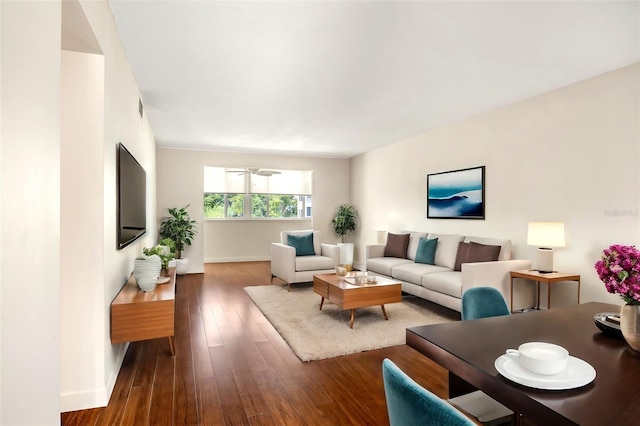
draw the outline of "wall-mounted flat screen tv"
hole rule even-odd
[[[146,233],[146,173],[144,169],[121,142],[118,146],[117,163],[117,229],[118,249],[122,249]]]

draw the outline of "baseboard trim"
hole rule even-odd
[[[270,257],[257,256],[253,257],[238,257],[216,258],[205,258],[203,263],[218,263],[241,262],[265,261],[270,261]]]
[[[123,344],[117,356],[115,365],[105,387],[87,390],[72,392],[60,393],[60,408],[61,412],[65,412],[82,410],[103,407],[107,406],[115,386],[116,381],[124,359],[129,343]]]
[[[99,388],[85,391],[61,393],[60,398],[61,412],[68,412],[103,407],[107,406],[108,402],[107,393],[107,388]]]

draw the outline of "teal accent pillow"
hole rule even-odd
[[[287,235],[287,244],[295,248],[296,250],[296,256],[310,256],[315,255],[313,239],[313,233],[298,235]]]
[[[435,256],[438,238],[431,239],[427,239],[422,237],[419,241],[418,246],[416,253],[415,260],[416,263],[429,264],[433,265],[435,260]]]

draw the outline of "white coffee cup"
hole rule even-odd
[[[506,355],[512,358],[517,359],[522,367],[534,373],[542,375],[553,375],[558,374],[565,370],[568,360],[569,354],[567,350],[559,345],[542,342],[529,342],[520,345],[517,350],[513,349],[507,349]]]

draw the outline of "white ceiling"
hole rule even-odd
[[[169,147],[332,157],[350,157],[444,125],[640,61],[640,2],[443,1],[439,2],[361,1],[165,1],[109,0],[158,145]]]

